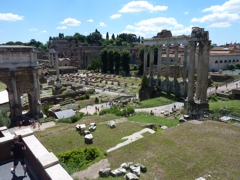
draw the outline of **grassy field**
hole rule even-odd
[[[0,83],[0,91],[3,90],[5,90],[7,88],[5,84],[1,82]]]
[[[240,129],[230,124],[213,121],[205,121],[201,124],[186,123],[178,125],[178,121],[172,118],[161,118],[142,113],[140,113],[135,116],[128,117],[128,120],[117,123],[115,130],[108,128],[104,125],[110,120],[119,119],[117,116],[109,114],[102,116],[88,116],[73,124],[66,124],[58,123],[55,127],[36,132],[37,137],[49,151],[56,153],[65,151],[69,149],[92,146],[97,146],[104,151],[122,142],[121,138],[132,134],[142,129],[144,124],[148,123],[163,124],[172,127],[163,131],[159,131],[154,134],[145,133],[143,138],[108,154],[107,157],[111,165],[112,169],[118,168],[122,162],[128,162],[141,163],[148,168],[148,173],[142,173],[140,179],[156,179],[179,180],[190,180],[207,175],[211,175],[212,179],[239,179],[240,175],[238,168],[240,165],[240,158],[239,154],[240,148]],[[97,130],[93,132],[94,140],[93,145],[85,145],[83,137],[75,129],[75,125],[83,123],[87,125],[92,122],[97,122]],[[115,178],[109,177],[104,179],[108,180],[112,179],[119,180],[123,177]],[[103,178],[98,178],[99,180]]]

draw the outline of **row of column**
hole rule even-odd
[[[200,41],[199,43],[198,62],[197,78],[196,87],[196,94],[195,98],[201,102],[199,103],[207,103],[207,94],[208,82],[209,62],[209,52],[211,41]],[[189,64],[188,84],[188,95],[187,93],[188,98],[187,98],[189,102],[190,102],[194,101],[194,97],[195,83],[194,79],[195,69],[195,58],[196,46],[197,42],[193,41],[190,41]]]
[[[162,55],[162,51],[163,47],[164,46],[160,45],[158,47],[158,52],[157,71],[157,79],[160,79],[161,73]],[[169,79],[169,70],[170,52],[170,44],[169,44],[165,46],[166,56],[166,64],[165,75],[165,79]],[[153,72],[154,68],[154,47],[152,46],[150,46],[150,58],[149,71],[149,75],[152,76],[155,74]],[[175,44],[177,45],[174,45],[174,57],[175,61],[174,66],[174,79],[176,82],[177,78],[177,72],[178,54],[178,50],[179,44]],[[183,73],[183,82],[186,82],[187,68],[187,54],[188,46],[186,45],[184,45],[184,59],[183,68],[184,66]],[[144,68],[143,66],[144,75],[147,75],[147,46],[144,46]]]

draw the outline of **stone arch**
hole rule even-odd
[[[35,116],[42,117],[41,104],[39,89],[40,87],[38,75],[38,71],[39,67],[37,61],[37,53],[34,47],[28,46],[9,46],[3,45],[5,46],[0,46],[0,81],[6,84],[9,98],[10,117],[12,121],[17,120],[23,116],[22,111],[21,97],[23,93],[31,94],[31,98],[28,97],[29,106],[31,107],[28,113],[31,116]]]

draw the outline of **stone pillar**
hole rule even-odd
[[[158,46],[158,55],[157,70],[157,79],[160,79],[161,75],[161,70],[162,56],[162,45]]]
[[[17,106],[19,104],[18,93],[16,83],[15,77],[15,73],[13,70],[11,73],[11,81],[13,92],[14,101]]]
[[[143,67],[143,71],[144,75],[147,75],[147,46],[144,46],[144,58]]]
[[[188,45],[184,45],[184,54],[183,69],[183,82],[185,83],[186,82],[187,72],[187,65],[188,51]]]
[[[196,93],[196,98],[198,101],[200,97],[200,93],[202,89],[201,90],[202,77],[203,73],[202,75],[203,71],[203,43],[201,40],[199,43],[198,61],[197,77]]]
[[[154,73],[154,46],[151,46],[150,49],[150,63],[149,68],[150,76],[153,77]]]
[[[88,77],[89,79],[89,74],[87,73],[86,72],[85,84],[88,85],[89,84]]]
[[[209,57],[211,41],[206,41],[205,43],[204,41],[203,55],[203,59],[204,59],[203,63],[202,76],[202,87],[200,95],[201,104],[207,103],[207,96],[208,80],[209,64]]]
[[[195,65],[195,55],[196,43],[194,41],[190,41],[190,45],[189,62],[189,66],[188,83],[188,100],[189,102],[193,101],[194,91],[194,81]]]
[[[165,46],[166,50],[166,64],[165,75],[165,79],[167,79],[168,81],[169,77],[169,58],[170,44],[168,44]]]
[[[177,72],[178,58],[178,44],[176,44],[174,45],[175,49],[175,57],[174,70],[174,81],[177,81]]]
[[[56,79],[56,88],[59,89],[62,87],[61,82],[59,76],[59,66],[58,53],[55,53],[55,65],[57,78]]]

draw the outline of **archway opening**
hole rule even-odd
[[[9,98],[7,89],[7,85],[2,82],[0,82],[0,127],[3,126],[9,126],[10,124],[10,111]]]

